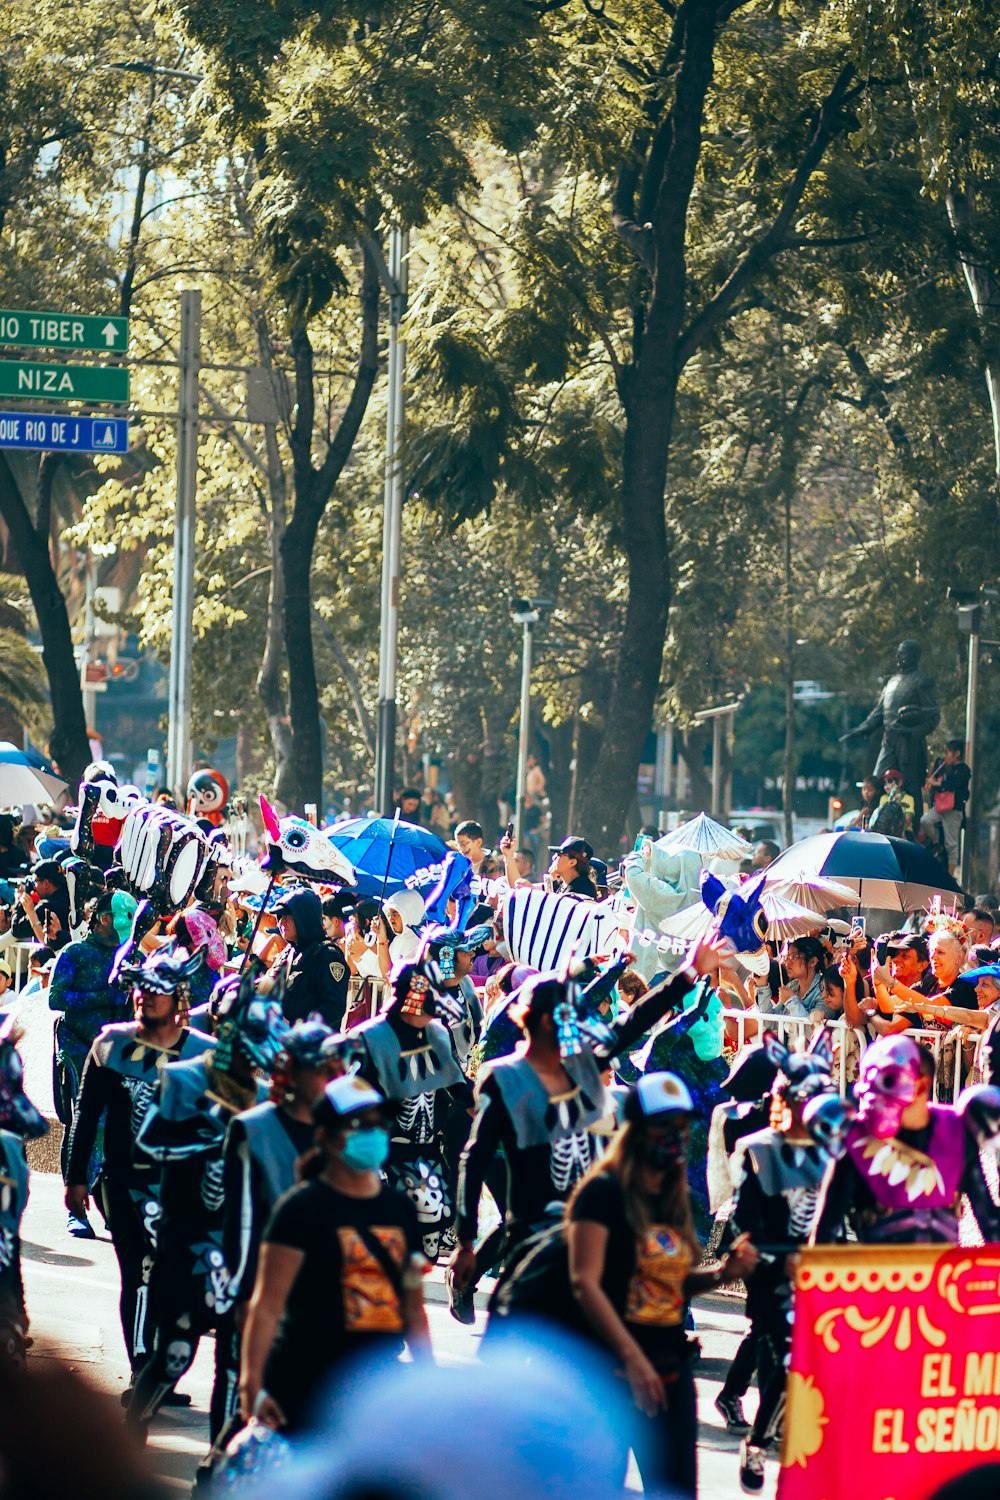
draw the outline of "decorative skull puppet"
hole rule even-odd
[[[128,814],[115,852],[132,894],[140,901],[133,922],[130,942],[116,960],[116,970],[129,961],[141,940],[159,920],[190,905],[203,882],[213,869],[226,866],[230,857],[228,847],[220,830],[207,836],[193,820],[166,807],[144,803]]]
[[[228,781],[217,771],[209,767],[195,771],[187,783],[187,812],[204,831],[208,832],[222,825],[230,795]]]
[[[148,804],[136,786],[128,785],[120,786],[111,776],[103,776],[98,779],[84,781],[81,785],[76,821],[69,840],[71,852],[86,861],[102,863],[105,867],[110,865],[113,852],[119,840],[127,818],[136,808]]]
[[[284,872],[294,873],[307,880],[328,882],[356,886],[357,878],[353,865],[325,834],[303,819],[291,816],[280,819],[265,798],[260,795],[260,807],[268,842],[268,853],[260,865],[274,877]]]
[[[752,973],[762,976],[768,972],[769,960],[765,945],[768,929],[768,921],[761,905],[761,893],[764,881],[763,875],[737,889],[731,889],[712,873],[704,872],[701,881],[702,900],[714,916],[718,947],[733,955],[738,955]]]
[[[853,1101],[844,1099],[835,1094],[819,1094],[805,1105],[802,1117],[805,1128],[813,1138],[831,1157],[838,1159],[844,1155],[849,1132],[857,1117],[857,1111]]]

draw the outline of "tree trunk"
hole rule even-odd
[[[91,759],[80,681],[66,606],[51,559],[48,531],[37,533],[13,473],[4,455],[0,455],[0,508],[29,589],[42,641],[42,655],[50,689],[53,725],[48,749],[74,791]]]
[[[290,804],[299,812],[307,801],[323,806],[323,768],[318,689],[312,631],[311,569],[316,527],[309,524],[309,510],[297,504],[295,516],[286,528],[280,544],[284,573],[284,633],[289,672],[289,710],[293,729],[291,767],[292,771]]]

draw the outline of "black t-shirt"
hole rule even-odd
[[[384,1185],[373,1199],[349,1197],[319,1179],[295,1186],[278,1201],[264,1234],[264,1243],[288,1246],[304,1254],[265,1368],[264,1384],[294,1424],[336,1363],[362,1350],[394,1353],[402,1349],[404,1329],[402,1295],[398,1277],[395,1284],[364,1239],[376,1239],[401,1275],[411,1257],[420,1254],[421,1240],[415,1210],[407,1198]]]
[[[609,1231],[601,1286],[632,1335],[655,1364],[659,1358],[673,1364],[686,1349],[685,1322],[687,1307],[683,1285],[694,1264],[691,1249],[676,1231],[663,1224],[653,1224],[638,1237],[626,1220],[624,1197],[617,1175],[608,1170],[592,1178],[580,1191],[572,1207],[571,1217],[574,1222],[587,1221],[604,1225]]]

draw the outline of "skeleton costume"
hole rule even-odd
[[[478,931],[453,935],[462,941],[451,944],[422,943],[416,962],[400,964],[392,973],[395,999],[382,1016],[359,1027],[353,1035],[363,1051],[360,1073],[383,1094],[391,1110],[389,1158],[385,1169],[390,1185],[408,1195],[417,1213],[426,1257],[436,1261],[443,1236],[454,1220],[454,1197],[445,1160],[444,1131],[453,1105],[466,1109],[472,1106],[472,1090],[457,1056],[455,1029],[468,1025],[469,1014],[464,995],[442,982],[453,978],[455,947],[473,947],[483,940]],[[433,1017],[421,1028],[408,1024],[406,1017]]]
[[[856,1115],[849,1101],[840,1102],[835,1118],[832,1108],[810,1112],[805,1123],[821,1140],[833,1121],[840,1156],[828,1197],[834,1212],[848,1216],[860,1240],[876,1243],[958,1243],[962,1199],[965,1195],[987,1244],[1000,1237],[1000,1213],[984,1176],[981,1151],[996,1148],[1000,1130],[1000,1089],[987,1085],[964,1089],[956,1106],[928,1104],[929,1123],[919,1130],[901,1127],[902,1112],[913,1102],[921,1072],[921,1050],[906,1033],[879,1038],[863,1055],[858,1082]]]
[[[230,1120],[223,1151],[222,1251],[230,1277],[229,1290],[237,1309],[248,1304],[253,1290],[262,1235],[277,1200],[297,1183],[296,1163],[314,1144],[315,1129],[312,1120],[303,1121],[291,1115],[288,1104],[295,1097],[292,1071],[298,1068],[329,1068],[335,1049],[335,1034],[317,1017],[296,1023],[284,1037],[281,1053],[272,1072],[269,1099],[240,1113]],[[240,1320],[237,1316],[217,1331],[216,1380],[220,1388],[212,1403],[225,1411],[225,1422],[198,1471],[198,1483],[212,1475],[220,1458],[244,1425],[237,1404],[240,1357]]]
[[[476,1237],[480,1197],[487,1170],[501,1148],[507,1163],[507,1207],[503,1264],[508,1271],[517,1248],[543,1220],[559,1210],[573,1187],[599,1153],[602,1142],[593,1130],[612,1110],[600,1074],[613,1057],[626,1050],[670,1009],[680,1010],[683,997],[695,985],[696,977],[683,970],[649,991],[627,1015],[609,1023],[599,1020],[588,1005],[588,992],[578,981],[550,973],[531,976],[521,988],[520,999],[553,1013],[559,1038],[560,1055],[571,1086],[562,1094],[550,1095],[527,1057],[519,1053],[496,1060],[479,1073],[476,1090],[476,1112],[469,1141],[460,1161],[458,1235],[463,1242]],[[477,1251],[477,1273],[487,1270],[483,1255],[496,1256],[488,1240]],[[589,963],[583,978],[593,974],[595,965]],[[600,975],[596,983],[603,995]]]
[[[193,1362],[201,1336],[216,1329],[216,1377],[209,1419],[213,1442],[225,1423],[235,1383],[226,1368],[232,1337],[233,1292],[223,1252],[223,1146],[231,1118],[266,1098],[266,1086],[253,1077],[253,1069],[266,1071],[274,1064],[286,1033],[277,985],[268,996],[258,995],[248,973],[239,981],[222,981],[227,990],[218,1008],[214,1050],[193,1059],[164,1067],[157,1096],[140,1129],[137,1146],[162,1167],[161,1192],[162,1211],[154,1273],[156,1335],[153,1355],[138,1373],[128,1419],[140,1427],[147,1423]]]
[[[184,1026],[174,1046],[166,1048],[142,1039],[140,1020],[104,1026],[94,1042],[83,1069],[66,1156],[66,1183],[88,1185],[88,1167],[102,1120],[104,1158],[98,1189],[118,1261],[121,1280],[120,1316],[129,1363],[134,1373],[151,1351],[150,1284],[160,1210],[158,1170],[150,1159],[134,1152],[135,1139],[158,1086],[164,1064],[198,1056],[211,1046],[211,1037]],[[141,964],[123,969],[121,979],[136,988],[176,994],[179,1013],[185,1009],[188,975],[200,965],[200,959],[183,959],[161,950]]]
[[[29,1172],[25,1157],[24,1140],[38,1138],[47,1132],[48,1124],[24,1093],[22,1064],[13,1042],[15,1019],[9,1014],[0,1019],[0,1361],[21,1369],[25,1361],[25,1308],[20,1256],[20,1225],[28,1195]]]
[[[831,1072],[832,1055],[828,1033],[819,1030],[805,1055],[792,1052],[771,1032],[764,1033],[763,1050],[779,1070],[774,1086],[772,1115],[783,1112],[782,1122],[742,1137],[738,1185],[730,1225],[735,1234],[748,1232],[762,1258],[748,1282],[747,1307],[756,1354],[760,1403],[753,1427],[742,1448],[740,1481],[745,1489],[758,1490],[764,1485],[763,1453],[778,1429],[782,1417],[792,1314],[792,1283],[787,1271],[787,1257],[808,1240],[815,1217],[821,1215],[819,1239],[827,1239],[830,1211],[823,1208],[824,1192],[833,1163],[830,1154],[799,1125],[795,1130],[793,1111],[812,1101],[836,1096]]]

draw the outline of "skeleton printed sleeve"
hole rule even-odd
[[[67,1182],[71,1184],[87,1184],[88,1168],[101,1120],[107,1108],[113,1081],[105,1068],[100,1064],[92,1048],[85,1063],[79,1089],[68,1143]]]
[[[460,1159],[457,1198],[458,1215],[457,1232],[460,1240],[471,1240],[475,1238],[478,1226],[478,1210],[486,1173],[502,1143],[504,1124],[507,1117],[505,1108],[488,1076],[480,1086],[470,1136]]]

